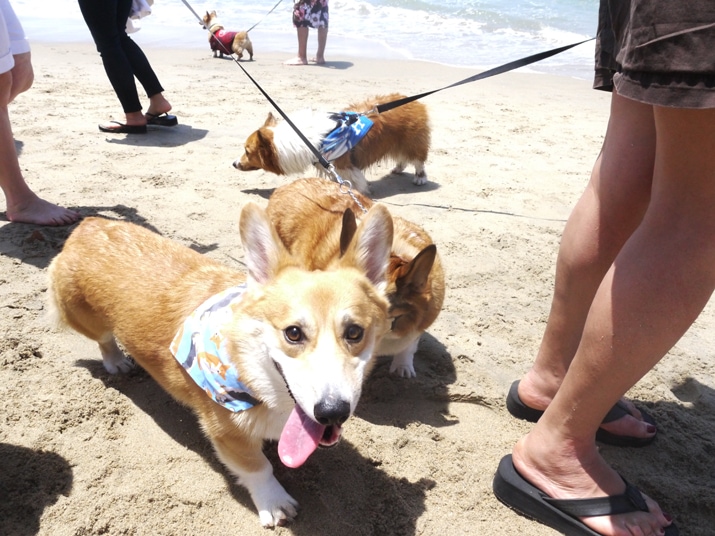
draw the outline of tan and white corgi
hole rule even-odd
[[[429,235],[416,224],[393,215],[394,234],[387,276],[388,283],[386,292],[390,305],[391,330],[383,337],[376,350],[377,355],[393,355],[390,371],[402,377],[415,377],[414,356],[421,336],[436,319],[442,308],[445,290],[444,274],[439,256]],[[338,184],[321,178],[298,179],[276,189],[269,199],[267,212],[285,246],[308,269],[324,269],[338,262],[356,227],[350,214],[356,214],[363,220],[362,210]],[[357,192],[353,192],[367,210],[373,205],[371,200]],[[348,208],[351,212],[346,217],[345,212]]]
[[[285,524],[296,516],[297,503],[274,477],[272,467],[262,450],[264,440],[277,440],[280,459],[289,467],[299,467],[318,446],[331,447],[340,440],[342,424],[353,414],[380,339],[389,328],[384,287],[392,237],[392,219],[384,206],[375,206],[364,219],[346,252],[330,271],[308,271],[299,267],[282,245],[264,210],[249,202],[241,212],[240,230],[248,276],[134,224],[87,217],[73,232],[49,268],[50,309],[59,321],[97,342],[108,372],[126,371],[133,365],[117,343],[171,395],[194,411],[220,459],[250,493],[265,528]]]
[[[402,173],[408,165],[413,165],[415,170],[413,184],[422,185],[427,183],[425,164],[431,144],[431,134],[427,110],[424,104],[414,101],[382,113],[368,116],[374,123],[362,139],[351,149],[331,162],[343,180],[348,181],[360,191],[367,194],[370,188],[362,170],[385,160],[392,160],[397,164],[391,173]],[[277,120],[270,112],[263,126],[248,136],[244,146],[244,154],[232,164],[242,172],[261,169],[279,175],[301,174],[318,162],[316,157],[285,120]],[[326,138],[337,126],[332,112],[304,110],[288,116],[291,121],[322,155],[321,148]],[[344,111],[367,112],[376,106],[404,98],[399,93],[373,97],[363,102],[350,104]],[[321,166],[317,166],[318,173],[325,173]]]
[[[208,38],[210,47],[213,53],[214,58],[219,57],[223,58],[224,54],[228,54],[235,53],[238,59],[242,59],[244,51],[248,53],[251,61],[253,60],[253,46],[247,31],[227,31],[220,22],[215,11],[208,12],[202,17],[203,25],[210,33]]]

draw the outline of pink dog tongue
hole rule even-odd
[[[281,460],[287,467],[296,468],[302,465],[318,446],[319,442],[325,431],[325,427],[315,422],[304,413],[300,406],[296,404],[289,417],[284,427],[279,440],[278,449],[279,456]]]

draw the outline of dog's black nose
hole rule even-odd
[[[318,422],[324,426],[335,425],[341,425],[347,420],[350,415],[350,403],[345,400],[336,400],[330,397],[315,404],[314,409],[314,415]]]

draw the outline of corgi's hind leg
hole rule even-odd
[[[391,171],[392,174],[398,174],[402,173],[405,169],[407,165],[404,161],[399,161],[396,165]]]
[[[424,185],[428,182],[427,175],[425,170],[424,161],[419,161],[414,163],[415,170],[415,174],[413,180],[413,184],[420,186]]]
[[[262,451],[262,442],[258,442],[254,445],[249,445],[239,439],[230,436],[222,437],[211,436],[212,443],[219,458],[238,479],[238,483],[245,487],[249,492],[259,515],[260,521],[263,527],[270,528],[277,526],[283,526],[294,519],[297,514],[298,503],[284,488],[274,476],[272,466]]]

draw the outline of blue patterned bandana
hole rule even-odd
[[[335,120],[337,124],[336,128],[328,134],[323,141],[320,149],[323,156],[326,160],[331,161],[335,160],[354,147],[367,133],[374,123],[365,115],[354,112],[338,112],[331,114],[330,119]]]
[[[209,298],[187,318],[170,345],[170,351],[191,377],[214,401],[232,411],[237,412],[249,409],[260,402],[252,396],[247,386],[238,379],[238,371],[228,356],[223,328],[230,322],[246,288],[244,284],[226,290]]]

